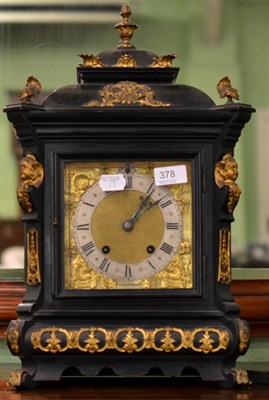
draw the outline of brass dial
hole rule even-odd
[[[102,190],[98,182],[87,189],[79,201],[74,220],[74,229],[76,246],[86,262],[99,273],[119,281],[135,281],[154,275],[165,267],[179,249],[182,233],[182,219],[180,210],[172,194],[166,187],[156,186],[153,179],[146,175],[129,172],[125,177],[127,183],[124,190],[108,192]]]

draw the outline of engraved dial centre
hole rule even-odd
[[[120,263],[128,264],[140,262],[148,257],[147,246],[152,243],[157,249],[161,243],[164,233],[164,220],[163,215],[159,208],[155,208],[147,212],[138,220],[134,223],[130,222],[129,218],[135,211],[140,202],[141,192],[130,190],[112,193],[105,198],[96,208],[93,214],[92,221],[92,237],[98,249],[102,249],[105,245],[109,246],[111,250],[109,254],[109,258]],[[123,228],[128,224],[128,228]]]

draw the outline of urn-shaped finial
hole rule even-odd
[[[135,46],[129,41],[132,39],[134,32],[138,27],[137,25],[130,22],[131,10],[129,6],[125,5],[123,5],[121,9],[120,15],[122,16],[122,21],[119,23],[115,25],[115,30],[116,28],[119,33],[119,35],[121,40],[118,46],[119,49],[135,48]]]

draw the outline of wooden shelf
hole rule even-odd
[[[232,292],[235,298],[236,303],[238,303],[241,308],[240,317],[249,321],[252,337],[269,337],[269,279],[267,280],[236,280],[232,282]],[[0,281],[0,338],[3,338],[10,319],[17,319],[16,307],[22,300],[25,290],[24,282],[16,282]]]
[[[232,283],[232,292],[234,296],[235,300],[241,308],[240,318],[248,320],[250,326],[252,337],[269,337],[269,280],[263,280],[234,280]]]
[[[17,306],[22,300],[23,296],[25,292],[25,287],[23,282],[10,282],[0,281],[0,338],[3,338],[8,325],[10,320],[17,318],[16,310]]]

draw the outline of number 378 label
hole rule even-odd
[[[154,169],[155,184],[158,186],[167,185],[178,184],[183,183],[187,183],[187,172],[186,165],[179,165],[175,166],[167,166],[155,168]]]

